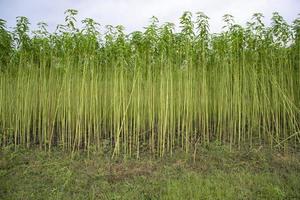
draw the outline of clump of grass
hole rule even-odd
[[[105,31],[99,30],[99,24],[89,18],[82,21],[83,29],[77,28],[76,23],[77,10],[66,10],[65,24],[59,25],[54,33],[48,33],[46,23],[39,23],[39,29],[30,34],[28,18],[18,16],[16,28],[11,33],[6,29],[4,21],[0,21],[1,52],[0,93],[0,146],[15,145],[23,145],[28,147],[37,145],[42,149],[51,150],[52,146],[59,146],[68,151],[74,152],[81,149],[88,152],[92,149],[100,151],[110,149],[109,153],[114,157],[119,155],[140,157],[141,153],[148,152],[155,157],[173,153],[175,149],[181,148],[186,153],[197,154],[197,145],[217,142],[239,147],[246,146],[251,147],[255,144],[266,145],[286,151],[299,146],[300,94],[299,85],[300,68],[299,61],[300,49],[299,18],[291,26],[277,13],[273,14],[271,27],[263,25],[263,15],[257,12],[245,28],[235,23],[231,15],[224,15],[225,26],[223,32],[216,34],[209,33],[209,18],[201,12],[197,13],[195,22],[191,12],[185,12],[180,19],[181,32],[175,32],[173,23],[159,24],[158,19],[153,17],[143,33],[138,31],[126,35],[122,26],[106,26]]]

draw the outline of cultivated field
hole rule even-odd
[[[55,32],[48,32],[46,23],[38,23],[38,30],[30,31],[27,17],[18,17],[16,27],[11,30],[6,28],[4,20],[0,20],[0,145],[4,164],[0,165],[0,176],[4,179],[11,177],[14,155],[24,154],[37,163],[37,169],[46,164],[32,156],[32,151],[41,156],[51,165],[57,161],[53,154],[73,158],[81,154],[86,160],[98,153],[113,162],[122,159],[146,159],[166,161],[170,159],[180,160],[195,165],[208,153],[211,146],[226,149],[225,156],[237,151],[242,155],[267,149],[269,158],[280,154],[280,163],[285,163],[285,157],[292,163],[299,163],[300,120],[300,18],[296,19],[292,24],[288,24],[278,13],[273,13],[270,26],[263,23],[264,19],[262,14],[256,13],[245,26],[237,25],[231,15],[224,15],[224,25],[222,33],[210,33],[209,28],[209,19],[205,14],[185,12],[180,19],[180,25],[176,29],[173,23],[160,23],[157,18],[152,17],[148,26],[142,31],[126,33],[123,26],[104,26],[87,17],[81,24],[76,21],[77,10],[66,10],[65,24],[58,25]],[[172,190],[179,192],[178,199],[185,191],[179,190],[188,182],[195,184],[211,184],[218,187],[224,183],[210,183],[210,179],[218,179],[219,173],[226,175],[226,170],[211,174],[209,179],[201,173],[194,176],[196,170],[192,170],[184,164],[180,164],[180,169],[186,170],[187,176],[180,182],[172,182],[177,178],[164,179],[166,188],[160,195],[176,200],[176,196],[171,197]],[[297,187],[295,182],[291,181],[288,189],[281,188],[281,176],[275,180],[267,179],[267,185],[276,181],[280,184],[270,188],[270,194],[276,194],[273,199],[295,198],[290,192]],[[259,168],[259,176],[243,168],[242,175],[259,179],[265,168],[274,165],[273,161]],[[295,180],[299,175],[299,168],[287,166],[292,172],[287,172],[289,180]],[[56,189],[51,199],[67,199],[63,190]],[[257,199],[266,197],[246,192],[244,196],[236,197],[240,199]],[[221,194],[208,195],[208,199],[214,197],[231,199],[231,194],[221,190]],[[63,167],[61,173],[79,174],[82,172],[66,170],[72,165],[58,164]],[[201,198],[201,193],[195,192],[198,187],[191,186],[189,195],[196,194],[195,199]],[[0,192],[5,198],[12,184],[7,182],[5,192]],[[148,170],[148,162],[142,161],[137,166],[145,167],[143,172]],[[233,184],[240,185],[237,175],[232,175]],[[69,181],[58,180],[58,184],[68,187]],[[240,160],[228,159],[231,167]],[[30,169],[35,170],[35,164],[26,163]],[[101,198],[86,195],[79,198]],[[30,194],[26,193],[25,199],[30,199]],[[19,195],[9,197],[19,199]],[[114,194],[111,187],[108,193]],[[167,174],[166,170],[157,172]],[[242,191],[250,185],[244,185]],[[119,199],[111,196],[107,199]],[[121,175],[121,180],[128,180]],[[217,170],[223,168],[218,164]],[[230,191],[236,193],[240,189]],[[299,198],[299,192],[294,195]],[[213,163],[211,158],[206,160]]]

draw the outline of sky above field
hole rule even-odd
[[[247,20],[251,19],[252,14],[256,12],[260,12],[264,14],[266,24],[270,23],[272,12],[277,11],[290,23],[295,19],[300,11],[300,0],[204,0],[115,0],[0,0],[0,18],[5,19],[9,27],[15,26],[15,18],[18,16],[27,16],[33,29],[37,23],[41,21],[48,23],[50,31],[55,30],[56,25],[64,22],[64,10],[71,8],[79,11],[78,22],[87,17],[92,18],[103,25],[111,24],[112,25],[121,25],[125,26],[127,32],[138,30],[142,30],[148,23],[150,17],[154,16],[158,17],[161,23],[168,21],[177,24],[182,13],[187,10],[193,12],[201,11],[210,17],[211,32],[217,32],[221,31],[223,25],[222,18],[223,14],[231,14],[235,17],[235,21],[243,25]]]

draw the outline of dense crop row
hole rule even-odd
[[[60,146],[64,149],[74,151],[81,149],[88,151],[92,149],[102,150],[110,147],[112,156],[123,155],[139,157],[141,152],[149,152],[153,155],[171,154],[175,149],[182,148],[186,153],[194,152],[197,144],[204,144],[214,141],[239,147],[247,145],[251,147],[254,143],[265,144],[284,149],[299,146],[300,115],[300,20],[296,19],[292,25],[287,24],[277,12],[273,14],[271,26],[264,26],[262,14],[255,14],[245,27],[235,24],[231,15],[224,15],[225,26],[222,33],[214,34],[209,33],[208,17],[201,13],[197,13],[194,22],[191,13],[185,12],[180,19],[180,32],[175,32],[173,24],[167,23],[160,25],[154,16],[144,32],[135,31],[126,36],[122,26],[107,26],[99,32],[99,25],[91,19],[82,20],[83,28],[79,29],[75,26],[77,10],[67,10],[64,25],[59,25],[55,33],[49,33],[44,23],[39,23],[39,29],[30,34],[28,20],[24,17],[17,18],[17,24],[12,32],[7,31],[4,20],[0,20],[0,144],[4,146],[12,144],[29,146],[37,145],[42,148],[50,150],[52,146]]]

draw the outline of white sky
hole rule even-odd
[[[8,22],[8,26],[11,27],[15,25],[15,18],[18,16],[27,16],[33,27],[33,29],[38,22],[43,21],[48,23],[50,31],[53,31],[57,24],[64,22],[64,10],[71,8],[79,11],[78,22],[87,17],[93,18],[102,25],[112,24],[113,25],[121,25],[125,26],[127,32],[138,30],[142,30],[148,23],[151,16],[157,16],[161,23],[168,21],[177,24],[182,13],[187,10],[193,12],[201,11],[210,17],[211,32],[219,32],[223,26],[222,17],[225,14],[232,14],[235,18],[236,22],[243,24],[250,19],[253,13],[258,12],[263,13],[266,18],[266,23],[269,23],[272,12],[277,11],[290,23],[295,19],[300,11],[300,0],[205,0],[140,0],[0,0],[0,18],[4,19]]]

